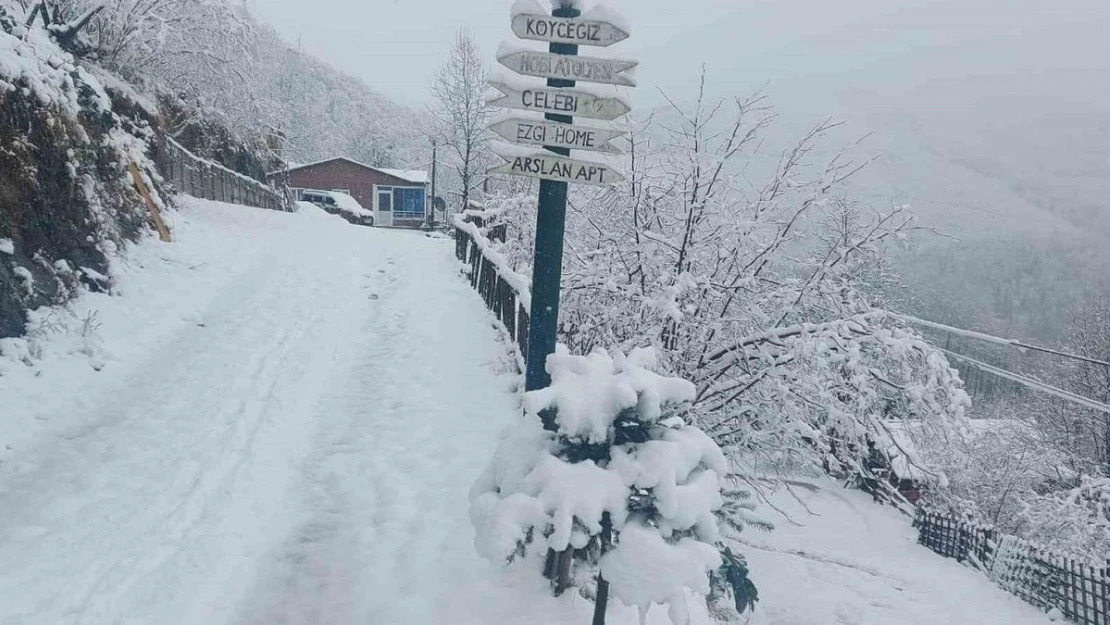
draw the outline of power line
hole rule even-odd
[[[1001,338],[978,332],[958,328],[898,313],[888,312],[892,316],[898,318],[909,323],[920,325],[952,333],[961,336],[995,344],[1031,350],[1098,365],[1110,368],[1110,362],[1100,360],[1076,354],[1029,344],[1016,339]]]
[[[987,372],[1023,385],[1028,387],[1110,415],[1110,406],[1034,379],[1002,369],[963,355],[941,348],[937,348],[950,356],[963,361],[970,365]]]

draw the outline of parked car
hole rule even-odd
[[[301,192],[301,200],[309,202],[332,214],[339,215],[351,223],[358,225],[375,226],[373,211],[363,208],[353,196],[337,191],[311,190],[305,190]]]

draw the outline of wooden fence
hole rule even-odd
[[[274,210],[288,211],[292,206],[281,193],[270,186],[231,170],[219,164],[195,155],[171,138],[166,136],[159,163],[159,168],[162,174],[179,192],[201,198]]]
[[[523,362],[527,361],[530,295],[522,277],[508,269],[500,256],[492,252],[486,232],[472,218],[456,215],[454,231],[457,258],[468,265],[471,285],[477,290],[490,310],[494,313],[508,335],[517,346]],[[501,235],[503,240],[504,231],[502,226]]]
[[[1110,625],[1110,561],[1095,564],[1071,558],[1010,535],[999,535],[993,528],[961,522],[949,516],[919,508],[914,523],[919,532],[919,543],[939,554],[977,567],[1003,588],[1032,604],[1046,610],[1058,610],[1068,619],[1080,625]]]

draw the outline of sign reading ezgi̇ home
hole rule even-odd
[[[559,147],[617,154],[624,153],[609,142],[613,139],[625,135],[626,131],[590,127],[520,118],[511,118],[496,123],[490,126],[491,130],[505,139],[521,144]]]

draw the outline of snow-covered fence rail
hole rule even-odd
[[[288,210],[289,206],[283,195],[272,187],[194,154],[169,137],[166,137],[159,164],[162,173],[179,192],[201,198],[274,210]]]
[[[488,307],[496,316],[509,336],[517,346],[522,358],[526,363],[531,300],[528,279],[512,270],[505,257],[493,248],[487,230],[475,222],[475,217],[464,214],[453,216],[457,258],[468,265],[471,284],[482,297]],[[496,233],[496,226],[492,230]]]
[[[1000,586],[1031,604],[1050,611],[1057,611],[1077,625],[1110,625],[1110,561],[1097,564],[1078,560],[1010,535],[1000,535],[991,527],[962,522],[950,516],[919,508],[914,523],[919,532],[919,543],[941,555],[972,564],[981,570]]]

